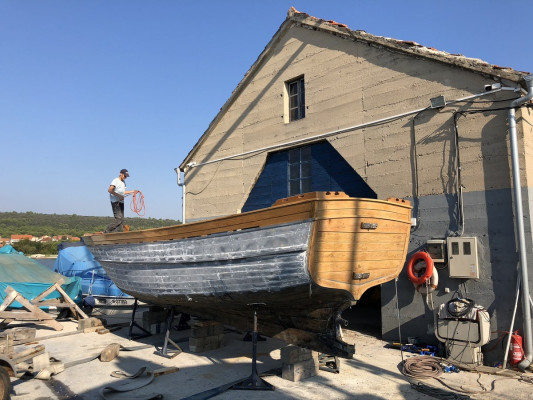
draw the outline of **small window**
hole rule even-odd
[[[288,156],[288,190],[289,196],[310,192],[311,190],[311,148],[307,146],[290,150]]]
[[[459,255],[459,243],[457,242],[452,242],[452,255]]]
[[[286,121],[287,122],[303,119],[305,116],[305,92],[304,79],[305,78],[301,77],[294,80],[286,82],[286,98],[288,99],[286,111],[287,116]]]

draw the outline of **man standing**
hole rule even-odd
[[[114,217],[114,221],[108,226],[104,233],[119,232],[123,230],[124,218],[124,196],[135,193],[135,190],[131,191],[127,191],[125,181],[129,174],[127,169],[121,169],[119,176],[112,181],[108,189],[109,194]]]

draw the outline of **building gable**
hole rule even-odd
[[[484,91],[484,85],[498,79],[506,86],[517,86],[517,82],[507,78],[519,79],[522,75],[516,71],[493,68],[490,76],[485,70],[461,66],[440,54],[426,57],[420,47],[377,38],[372,42],[366,33],[355,33],[338,24],[317,20],[300,13],[292,14],[284,23],[180,167],[185,172],[187,221],[230,214],[242,211],[270,156],[275,152],[326,140],[358,174],[379,198],[402,197],[454,190],[456,172],[452,163],[443,161],[441,156],[453,146],[453,109],[440,110],[430,106],[432,98],[454,99],[469,98]],[[464,185],[470,190],[479,190],[488,183],[494,188],[508,187],[507,144],[500,139],[507,126],[505,120],[495,118],[490,129],[479,132],[479,116],[470,116],[461,123],[461,134],[465,135],[462,176]],[[305,82],[305,117],[292,121],[286,116],[287,84],[301,79]],[[417,115],[411,123],[394,116]],[[414,166],[413,145],[418,152]],[[515,94],[501,92],[509,98]]]
[[[497,81],[506,80],[517,83],[521,83],[521,79],[529,72],[518,71],[505,67],[490,64],[482,60],[471,58],[458,54],[452,54],[429,47],[424,46],[412,41],[401,40],[373,35],[361,30],[350,30],[346,25],[310,16],[291,7],[288,12],[286,19],[255,62],[235,89],[230,97],[204,133],[180,165],[180,170],[184,171],[192,164],[196,163],[197,150],[204,143],[225,114],[241,94],[245,87],[252,83],[257,72],[263,67],[265,63],[279,48],[279,43],[294,31],[289,30],[295,26],[312,31],[327,33],[340,39],[363,44],[382,50],[406,55],[415,59],[425,59],[444,64],[452,68],[474,72],[483,76]]]

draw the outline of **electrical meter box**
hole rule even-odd
[[[463,278],[478,279],[479,277],[478,257],[477,246],[477,237],[447,237],[447,248],[448,260],[449,276],[452,278]]]

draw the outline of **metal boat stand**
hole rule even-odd
[[[151,336],[151,333],[138,324],[135,320],[135,316],[137,309],[138,305],[138,301],[136,297],[133,306],[132,317],[130,323],[128,337],[130,340],[134,340],[143,338]],[[133,332],[133,328],[135,327],[139,329],[143,332],[143,333],[135,335],[134,337]]]
[[[168,307],[167,310],[167,315],[168,315],[166,323],[166,330],[164,344],[161,350],[158,349],[153,353],[170,359],[175,357],[183,352],[180,346],[173,341],[170,337],[170,333],[171,327],[175,312],[174,307]],[[174,349],[168,349],[168,345],[169,341],[174,347]]]
[[[275,387],[261,378],[257,371],[257,339],[258,335],[257,314],[257,310],[260,306],[264,306],[264,303],[253,303],[248,305],[252,306],[254,316],[253,320],[252,343],[252,372],[250,376],[242,381],[233,385],[230,389],[237,390],[274,390]]]

